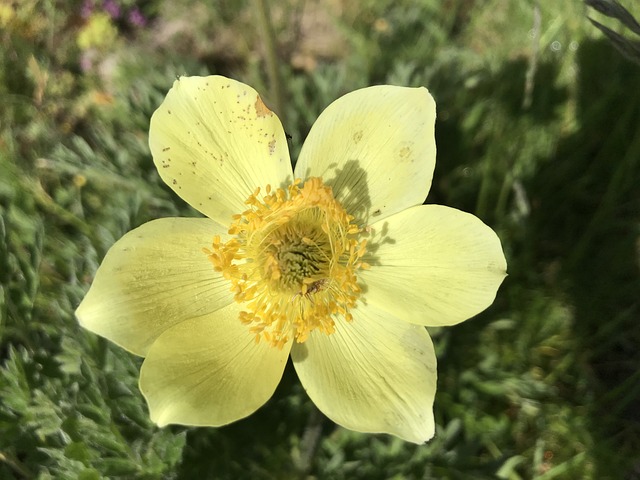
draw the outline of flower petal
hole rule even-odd
[[[318,118],[303,145],[295,171],[296,178],[319,176],[333,188],[335,197],[339,200],[348,212],[362,222],[376,221],[409,207],[423,202],[429,191],[435,165],[436,151],[434,128],[436,112],[434,100],[425,88],[413,88],[390,86],[374,86],[349,93],[333,102]]]
[[[186,319],[213,312],[233,302],[233,295],[229,290],[229,283],[218,273],[214,271],[213,266],[202,249],[212,244],[213,235],[227,236],[223,228],[209,219],[181,218],[166,218],[149,222],[129,232],[111,247],[98,270],[90,290],[76,311],[76,315],[81,325],[95,333],[105,337],[135,354],[144,356],[151,343],[166,329]]]
[[[448,207],[436,205],[422,205],[408,209],[372,226],[372,235],[368,248],[369,252],[363,259],[372,265],[370,270],[362,271],[359,277],[364,283],[366,300],[403,320],[426,326],[440,326],[457,324],[483,311],[494,301],[497,290],[506,275],[506,262],[499,239],[494,231],[473,215]]]
[[[235,303],[215,313],[185,321],[164,332],[152,345],[143,364],[140,375],[140,387],[149,405],[151,419],[160,426],[175,424],[203,426],[221,426],[248,416],[264,404],[272,395],[282,376],[290,349],[291,342],[280,349],[271,346],[264,341],[256,344],[255,337],[238,319],[241,305]]]
[[[286,138],[278,117],[266,107],[255,90],[245,84],[219,76],[204,77],[182,77],[175,81],[166,98],[151,118],[149,142],[154,161],[162,178],[176,193],[193,207],[223,225],[229,225],[232,216],[246,209],[245,200],[258,187],[272,186],[276,187],[293,178]]]
[[[331,336],[314,331],[304,344],[294,344],[292,351],[293,362],[302,384],[313,401],[323,413],[335,422],[352,430],[369,433],[389,433],[415,443],[423,443],[434,435],[433,405],[436,388],[436,357],[431,339],[424,328],[401,321],[370,305],[361,305],[352,311],[354,319],[351,323],[341,322],[336,324],[336,330]]]

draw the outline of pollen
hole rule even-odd
[[[336,320],[353,321],[351,312],[361,292],[357,282],[357,270],[369,267],[361,260],[366,251],[366,240],[358,238],[361,230],[333,195],[331,188],[325,185],[320,178],[312,177],[303,183],[298,179],[286,189],[266,187],[263,195],[259,187],[246,201],[247,210],[235,216],[229,230],[231,239],[223,243],[219,236],[214,237],[211,248],[204,250],[216,270],[229,280],[235,301],[243,305],[239,320],[255,335],[256,342],[265,341],[279,349],[292,339],[300,343],[306,341],[313,329],[328,334],[334,333]]]

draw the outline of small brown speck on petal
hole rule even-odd
[[[273,113],[264,103],[260,97],[261,96],[257,96],[255,104],[256,115],[259,117],[264,117],[268,115],[273,115]]]

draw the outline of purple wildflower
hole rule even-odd
[[[85,0],[82,5],[80,14],[83,19],[86,19],[90,17],[93,12],[94,7],[94,3],[93,0]]]
[[[143,27],[147,24],[147,20],[138,7],[134,7],[128,14],[128,19],[131,24],[137,27]]]
[[[114,0],[104,0],[103,5],[104,10],[114,19],[116,19],[120,17],[121,11],[120,7],[116,1]]]

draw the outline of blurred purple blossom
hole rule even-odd
[[[130,9],[125,9],[126,17],[129,25],[140,28],[146,26],[148,22],[148,20],[138,6],[134,6]],[[120,19],[123,15],[123,9],[117,0],[103,0],[99,9],[106,13],[114,20]],[[80,12],[82,18],[87,19],[96,12],[96,0],[84,0]]]
[[[121,9],[117,2],[114,0],[105,0],[103,3],[103,7],[106,12],[114,19],[118,19],[119,18],[121,13]]]
[[[93,12],[94,6],[94,2],[91,0],[85,0],[81,8],[81,17],[85,19],[87,19]]]
[[[139,27],[143,27],[147,24],[147,20],[142,13],[138,7],[135,7],[129,12],[128,16],[129,22],[133,25]]]

